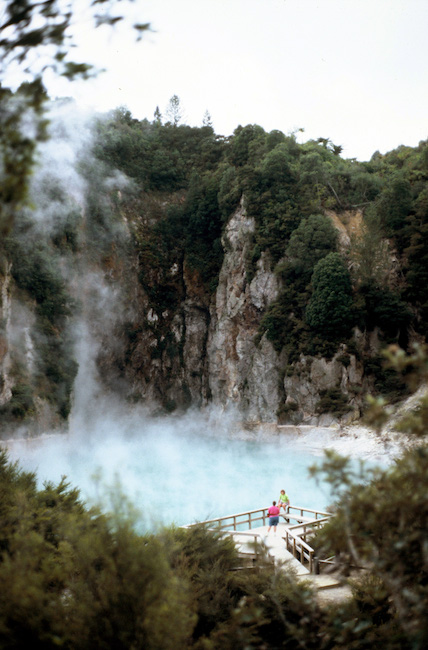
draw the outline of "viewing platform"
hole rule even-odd
[[[331,516],[329,513],[299,506],[287,506],[286,511],[280,515],[280,521],[274,534],[273,528],[268,535],[269,521],[268,507],[262,508],[212,519],[185,526],[187,528],[197,525],[204,525],[213,530],[220,531],[225,535],[233,537],[239,555],[250,555],[257,560],[259,553],[266,552],[274,561],[281,562],[290,561],[299,574],[319,573],[319,564],[323,561],[316,557],[315,552],[308,542],[310,538],[318,528],[322,527]]]
[[[322,527],[331,517],[331,513],[298,506],[287,506],[286,511],[280,515],[280,520],[275,535],[273,526],[268,534],[269,520],[268,508],[262,508],[216,518],[184,526],[186,528],[198,525],[205,525],[211,530],[218,531],[233,538],[239,556],[243,561],[243,568],[255,567],[262,558],[268,558],[280,568],[290,568],[299,579],[308,579],[317,590],[324,589],[345,589],[338,580],[328,575],[320,573],[323,568],[333,564],[333,558],[319,558],[310,544],[315,531]]]

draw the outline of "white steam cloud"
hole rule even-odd
[[[121,403],[110,395],[92,395],[72,414],[70,434],[66,435],[51,435],[33,441],[15,442],[10,445],[10,453],[27,470],[36,471],[41,485],[46,480],[57,482],[65,474],[72,485],[80,488],[83,497],[90,503],[98,501],[99,484],[94,478],[101,478],[101,487],[112,486],[118,482],[123,492],[142,513],[144,526],[155,529],[157,525],[174,523],[178,525],[267,506],[285,489],[294,505],[324,510],[332,502],[328,487],[308,478],[308,467],[321,459],[324,448],[331,446],[343,451],[361,453],[364,443],[355,444],[355,438],[335,437],[329,429],[314,429],[305,435],[238,432],[233,422],[225,414],[192,412],[180,417],[151,418],[144,410]],[[385,464],[389,457],[368,437],[365,449],[372,463]]]

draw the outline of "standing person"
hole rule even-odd
[[[272,526],[273,526],[274,530],[274,534],[276,534],[276,528],[278,524],[279,520],[279,516],[280,510],[278,506],[276,505],[276,501],[272,501],[272,506],[270,506],[268,510],[269,520],[269,527],[267,533],[268,535],[270,531]]]
[[[279,509],[283,508],[284,510],[284,514],[287,510],[287,506],[291,505],[290,504],[289,498],[284,489],[283,491],[283,488],[280,492],[280,497],[279,495],[278,503]]]

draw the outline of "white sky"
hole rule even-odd
[[[178,94],[186,116],[185,123],[200,126],[206,109],[210,114],[217,134],[228,135],[240,124],[257,123],[267,130],[278,129],[286,133],[301,127],[305,129],[298,141],[327,136],[335,143],[344,147],[343,156],[367,160],[376,149],[384,153],[401,144],[415,146],[428,135],[428,0],[136,0],[130,11],[134,22],[150,22],[154,32],[144,34],[142,42],[134,43],[129,31],[125,36],[123,28],[108,36],[99,30],[79,31],[81,46],[75,59],[92,61],[108,70],[95,81],[47,83],[51,95],[75,96],[78,102],[104,111],[119,106],[127,106],[135,118],[152,120],[156,105],[163,113],[171,95]]]

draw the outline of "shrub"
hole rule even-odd
[[[348,336],[352,322],[352,307],[353,303],[352,299],[350,275],[338,253],[331,253],[319,261],[314,270],[312,277],[313,292],[306,309],[306,321],[311,328],[325,339],[338,341]]]
[[[315,410],[320,414],[327,413],[333,413],[339,417],[350,411],[350,408],[347,396],[343,394],[339,388],[332,388],[320,392],[320,399]]]
[[[3,417],[7,418],[11,416],[20,420],[22,420],[34,413],[33,387],[29,384],[24,382],[19,382],[13,387],[11,400],[4,405],[0,407],[0,413]]]

